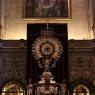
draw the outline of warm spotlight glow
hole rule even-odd
[[[6,30],[6,32],[3,37],[3,39],[10,39],[15,40],[22,39],[26,39],[27,35],[26,36],[27,32],[27,28],[26,30],[27,26],[27,25],[22,23],[20,24],[16,24],[14,23],[13,25],[9,24],[10,27]]]
[[[36,23],[30,20],[27,22],[28,21],[23,21],[22,19],[23,15],[22,12],[23,8],[22,10],[23,6],[23,0],[18,1],[20,0],[17,1],[21,3],[15,4],[15,1],[13,0],[11,1],[13,2],[8,2],[11,0],[3,0],[4,2],[3,8],[4,7],[6,7],[1,9],[3,9],[2,12],[2,20],[1,24],[3,25],[3,39],[15,39],[13,40],[20,39],[26,39],[27,35],[27,23]],[[56,20],[55,21],[54,23],[64,23],[62,24],[67,23],[68,25],[68,39],[77,39],[81,40],[86,39],[91,39],[91,31],[89,31],[89,26],[90,28],[88,21],[89,20],[90,20],[87,16],[87,14],[88,10],[86,8],[87,4],[86,6],[84,0],[72,0],[72,18],[71,20],[67,22],[61,21],[60,22]],[[52,19],[50,19],[49,20],[52,24]],[[15,8],[14,6],[15,5]]]

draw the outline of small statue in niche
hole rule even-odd
[[[76,95],[87,95],[87,93],[86,88],[85,90],[82,86],[78,86],[76,90]]]
[[[61,88],[61,95],[66,95],[67,93],[67,84],[66,80],[63,80],[63,84],[62,82],[61,86],[60,90]]]
[[[46,55],[44,56],[38,60],[39,66],[41,69],[44,69],[44,71],[49,71],[51,69],[56,67],[56,61],[53,57],[52,59],[52,56],[48,55]]]
[[[30,79],[29,78],[29,82],[27,86],[27,95],[33,95],[32,92],[33,92],[32,87],[32,80]]]
[[[39,67],[45,69],[43,70],[48,71],[49,70],[49,66],[51,63],[52,59],[49,57],[51,56],[45,55],[43,57],[38,60],[39,66]]]

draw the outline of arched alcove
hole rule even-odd
[[[90,94],[90,90],[85,84],[79,83],[81,84],[78,84],[74,87],[73,92],[73,94],[71,95],[92,95]]]
[[[2,86],[1,95],[24,95],[24,90],[21,84],[17,82],[10,81],[6,83],[5,83],[3,87]]]

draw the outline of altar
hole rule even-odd
[[[68,86],[68,74],[67,70],[68,66],[67,57],[67,34],[66,36],[67,30],[67,25],[65,24],[50,24],[46,23],[48,24],[33,24],[28,26],[29,31],[30,31],[28,35],[28,46],[29,44],[28,51],[27,69],[27,80],[29,85],[29,79],[30,79],[33,81],[31,82],[32,86],[32,92],[30,88],[30,91],[31,93],[28,93],[28,95],[67,95],[68,91],[67,92]],[[61,35],[59,35],[59,30],[62,30],[60,31]],[[29,92],[29,88],[26,90]],[[63,31],[64,29],[65,31],[65,32]]]

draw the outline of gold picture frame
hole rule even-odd
[[[24,3],[23,19],[24,21],[28,21],[28,23],[64,23],[69,21],[70,19],[71,21],[71,0],[25,0]]]

